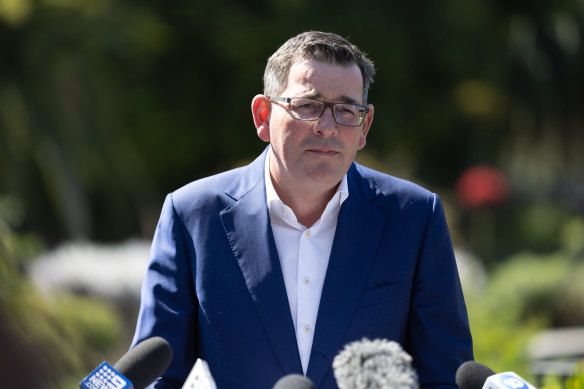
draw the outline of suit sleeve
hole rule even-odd
[[[148,388],[180,388],[195,362],[195,332],[198,304],[194,289],[194,275],[190,265],[195,263],[192,251],[187,249],[189,235],[174,207],[172,195],[167,195],[152,243],[150,257],[150,262],[142,285],[140,310],[132,346],[145,339],[154,336],[161,336],[169,342],[173,352],[173,358],[167,371]]]
[[[423,389],[436,388],[455,388],[455,372],[462,363],[473,358],[472,341],[464,299],[449,233],[442,205],[438,196],[434,195],[431,214],[424,236],[412,292],[410,323],[408,335],[408,347],[413,355],[414,363],[422,380],[420,384]]]

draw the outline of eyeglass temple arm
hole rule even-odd
[[[282,97],[266,95],[264,96],[271,100],[279,101],[287,103],[289,103],[291,102],[291,98],[286,97]]]

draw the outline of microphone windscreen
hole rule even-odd
[[[315,385],[311,380],[304,376],[299,374],[291,374],[283,377],[278,380],[272,389],[315,389]]]
[[[172,359],[172,350],[168,342],[164,339],[160,337],[151,337],[139,343],[119,359],[113,367],[132,382],[135,389],[143,389],[151,383],[166,370]]]
[[[412,358],[397,342],[384,339],[376,339],[372,341],[365,338],[360,341],[349,343],[333,360],[334,375],[340,389],[354,389],[358,388],[373,389],[415,389],[419,388],[417,375],[411,364]]]
[[[455,378],[456,383],[460,389],[482,389],[488,377],[497,374],[492,369],[481,363],[474,361],[467,361],[460,365],[460,366],[457,370]]]

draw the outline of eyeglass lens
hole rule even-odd
[[[339,104],[325,103],[314,100],[293,98],[290,102],[289,108],[294,117],[303,120],[314,120],[318,119],[324,110],[326,105],[330,105],[333,107],[334,117],[338,124],[350,126],[357,126],[361,124],[365,115],[365,109],[361,106],[352,104],[338,103]]]

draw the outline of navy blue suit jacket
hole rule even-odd
[[[196,181],[170,194],[166,199],[153,241],[150,264],[143,284],[141,307],[133,344],[157,334],[169,341],[175,355],[170,367],[155,384],[155,388],[180,388],[197,358],[206,359],[219,389],[269,389],[284,375],[302,372],[292,320],[277,252],[269,220],[264,183],[264,153],[250,165]],[[472,359],[472,343],[464,301],[444,213],[438,196],[412,183],[383,174],[353,163],[348,172],[349,196],[341,208],[321,298],[307,375],[321,389],[337,388],[331,365],[334,357],[347,343],[364,338],[383,338],[399,342],[412,357],[423,388],[454,385],[455,371],[462,362]]]

